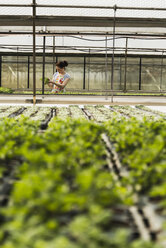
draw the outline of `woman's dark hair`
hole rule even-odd
[[[62,69],[63,68],[67,67],[68,66],[68,62],[66,61],[59,61],[61,62],[57,62],[56,65],[57,66]]]

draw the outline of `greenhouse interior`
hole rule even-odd
[[[166,81],[166,1],[160,0],[141,1],[131,0],[102,0],[81,0],[62,0],[58,2],[54,0],[0,0],[0,248],[150,248],[166,248]]]

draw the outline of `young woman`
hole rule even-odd
[[[70,79],[70,75],[69,74],[65,72],[65,67],[69,66],[67,61],[61,61],[57,63],[56,64],[56,68],[57,72],[53,75],[53,79],[51,80],[49,80],[49,84],[48,84],[51,89],[52,89],[52,93],[54,93],[65,92],[65,88],[68,83]]]

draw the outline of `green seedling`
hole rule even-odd
[[[50,79],[46,77],[44,78],[44,82],[45,86],[47,84],[49,84]],[[41,82],[43,80],[41,77]]]

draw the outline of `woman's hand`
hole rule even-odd
[[[50,87],[53,86],[54,82],[52,81],[51,80],[50,78],[48,84]]]
[[[53,88],[54,83],[55,84],[52,80],[51,82],[51,79],[49,79],[48,84],[49,87],[52,88]]]

